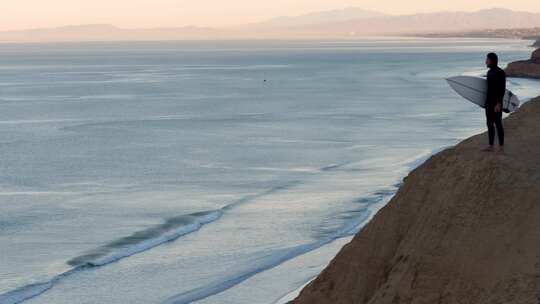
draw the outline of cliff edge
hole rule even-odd
[[[525,60],[513,62],[508,65],[505,71],[509,77],[515,77],[536,78],[540,78],[540,49],[536,49],[532,54],[530,60]]]
[[[507,135],[506,155],[481,152],[486,140],[486,134],[474,136],[434,156],[408,175],[397,194],[351,242],[345,246],[322,273],[302,290],[294,304],[336,304],[345,303],[364,304],[431,303],[494,304],[539,303],[540,285],[540,97],[524,106],[505,120]]]

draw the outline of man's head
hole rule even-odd
[[[488,53],[486,59],[486,66],[490,68],[492,67],[496,67],[498,64],[498,55],[495,53]]]

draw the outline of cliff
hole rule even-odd
[[[538,38],[532,45],[532,47],[540,48],[540,38]]]
[[[538,49],[532,53],[530,60],[526,60],[513,62],[508,65],[505,71],[509,77],[519,77],[536,78],[540,78],[540,49]]]
[[[352,241],[344,247],[324,271],[301,292],[294,304],[333,304],[350,303],[359,304],[434,303],[491,304],[538,303],[537,295],[540,291],[540,97],[528,103],[504,121],[508,136],[505,155],[479,151],[486,141],[485,134],[472,137],[453,147],[434,156],[410,174],[396,195]]]

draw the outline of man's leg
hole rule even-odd
[[[502,120],[502,112],[496,112],[498,113],[494,113],[494,121],[497,131],[498,138],[500,147],[504,147],[504,139],[505,141],[504,135],[505,137],[504,130]]]
[[[494,128],[495,120],[495,113],[493,109],[487,108],[485,109],[486,117],[486,122],[488,130],[489,147],[490,146],[491,148],[494,144],[495,134],[495,126]]]

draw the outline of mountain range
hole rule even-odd
[[[417,33],[419,34],[437,32],[456,32],[470,30],[507,28],[505,29],[536,27],[540,26],[540,14],[536,13],[522,12],[495,8],[497,9],[489,9],[472,12],[443,12],[419,14],[395,16],[387,16],[358,20],[354,20],[321,24],[311,27],[310,30],[324,31],[334,33],[347,33],[361,35],[396,34],[406,34]]]
[[[343,9],[318,12],[297,16],[282,16],[258,23],[242,26],[240,28],[251,28],[274,29],[280,29],[303,26],[309,26],[334,22],[342,22],[390,16],[380,12],[362,9],[357,7],[349,7]]]
[[[357,36],[392,35],[423,35],[433,33],[447,33],[478,30],[529,28],[540,27],[540,13],[521,12],[498,8],[482,10],[473,12],[443,12],[403,15],[390,15],[354,7],[344,9],[319,12],[297,16],[284,16],[258,23],[226,28],[188,27],[126,29],[105,24],[69,26],[54,28],[43,28],[15,31],[6,31],[0,32],[0,42],[34,42],[57,41],[122,41],[145,40],[191,40],[220,39],[296,39],[325,38],[332,39],[349,38]]]

